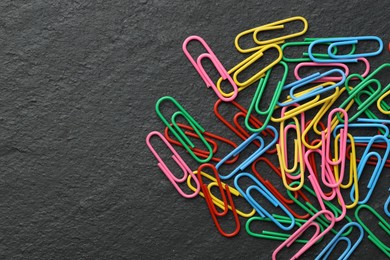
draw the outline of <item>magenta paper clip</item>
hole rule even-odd
[[[156,131],[152,131],[147,135],[146,140],[147,145],[150,150],[158,161],[158,165],[159,167],[174,186],[178,193],[185,198],[192,198],[196,196],[199,192],[201,187],[197,178],[193,173],[188,166],[172,146],[162,134]],[[172,157],[173,159],[182,170],[183,172],[183,177],[177,178],[168,168],[166,164],[159,155],[151,144],[150,139],[154,136],[158,136],[166,145],[173,154]],[[184,193],[178,185],[178,183],[185,183],[187,179],[189,173],[196,184],[196,189],[194,193],[188,194]]]
[[[291,246],[309,227],[314,226],[316,230],[314,234],[310,239],[298,252],[293,255],[290,259],[293,260],[297,259],[304,253],[319,240],[329,232],[333,227],[335,223],[335,219],[333,214],[329,211],[325,210],[321,210],[315,214],[304,224],[298,229],[285,241],[278,247],[274,251],[272,255],[272,260],[277,260],[277,255],[283,248]],[[321,232],[321,228],[319,224],[313,221],[318,218],[322,214],[331,219],[329,226],[325,230]]]
[[[207,87],[211,87],[220,99],[225,102],[229,102],[235,99],[238,93],[238,88],[236,84],[213,52],[206,42],[201,37],[197,36],[189,36],[183,43],[182,48],[184,53],[189,60],[202,78],[205,83],[206,83]],[[227,79],[230,83],[233,89],[233,94],[224,93],[219,90],[206,72],[202,64],[202,59],[209,59],[213,64],[219,73],[223,80]],[[200,55],[196,60],[192,57],[187,48],[189,41],[196,41],[200,42],[207,52]]]
[[[339,67],[343,69],[344,71],[345,76],[349,76],[349,70],[348,66],[342,63],[332,62],[334,63],[328,63],[308,62],[301,62],[295,67],[294,71],[294,75],[297,80],[301,80],[302,79],[299,74],[299,69],[303,67]],[[333,81],[338,81],[342,80],[342,77],[326,76],[328,77],[323,77],[317,80],[313,81],[313,83],[319,83]]]

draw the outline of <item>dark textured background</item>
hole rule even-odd
[[[216,96],[203,83],[181,51],[181,44],[188,35],[198,34],[206,40],[225,66],[229,68],[242,59],[232,45],[236,34],[246,29],[292,16],[301,15],[309,21],[308,36],[377,35],[388,43],[390,1],[244,1],[200,1],[194,2],[157,0],[111,1],[29,1],[4,0],[0,2],[0,82],[1,86],[0,109],[0,259],[7,259],[218,259],[226,258],[267,259],[280,242],[255,239],[248,236],[244,230],[234,239],[226,239],[217,233],[203,201],[198,199],[188,201],[178,196],[156,165],[156,161],[146,147],[145,138],[148,132],[163,129],[163,125],[155,115],[154,104],[161,95],[173,95],[203,125],[223,133],[211,111]],[[355,259],[371,257],[384,258],[383,254],[365,240],[354,255]],[[386,50],[373,64],[378,64],[390,59]],[[382,190],[387,190],[389,183],[387,175],[380,184]]]

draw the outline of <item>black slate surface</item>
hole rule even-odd
[[[154,113],[154,104],[161,95],[173,95],[202,124],[221,134],[223,130],[211,112],[216,97],[205,85],[181,51],[181,44],[186,37],[194,34],[202,36],[209,44],[227,69],[243,58],[234,50],[233,37],[243,30],[292,16],[304,16],[309,22],[308,36],[337,36],[376,35],[389,42],[389,1],[167,1],[154,0],[114,1],[17,1],[5,0],[0,2],[0,81],[2,92],[0,98],[0,259],[9,259],[268,259],[280,242],[251,238],[242,230],[239,236],[228,240],[218,234],[211,220],[205,204],[202,199],[186,200],[178,195],[157,167],[156,161],[145,145],[145,136],[152,130],[162,131],[163,125]],[[353,255],[353,259],[384,259],[384,255],[366,239]],[[378,209],[388,193],[389,181],[388,175],[382,178],[372,202]],[[388,50],[372,61],[374,67],[390,59]],[[314,250],[305,257],[311,259],[318,251]]]

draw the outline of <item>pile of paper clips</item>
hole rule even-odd
[[[147,145],[157,159],[160,168],[182,197],[192,198],[198,195],[204,197],[215,225],[222,236],[231,237],[240,232],[240,217],[247,218],[245,228],[248,234],[255,237],[283,241],[273,252],[272,258],[276,259],[279,252],[293,243],[303,243],[302,247],[291,255],[292,260],[298,258],[327,234],[334,233],[333,237],[315,259],[326,259],[341,241],[347,243],[347,248],[340,254],[339,259],[348,259],[365,236],[389,258],[390,247],[374,233],[360,213],[363,209],[377,219],[375,223],[383,230],[383,234],[390,236],[389,211],[390,196],[380,201],[381,208],[375,209],[367,204],[380,178],[389,182],[389,176],[390,160],[389,120],[390,106],[385,100],[390,97],[389,69],[390,63],[386,63],[371,72],[368,57],[379,55],[383,50],[383,41],[375,36],[323,38],[307,38],[300,42],[284,42],[289,39],[303,35],[308,30],[308,23],[304,17],[292,17],[241,32],[235,39],[236,49],[242,53],[250,53],[249,57],[227,71],[204,40],[197,36],[190,36],[183,42],[183,51],[208,87],[213,89],[218,98],[214,106],[215,115],[221,121],[243,141],[239,146],[230,140],[206,131],[173,97],[165,96],[157,101],[156,112],[166,127],[164,134],[153,130],[146,138]],[[161,138],[173,155],[173,159],[182,170],[184,175],[173,174],[151,144],[151,137]],[[303,30],[295,33],[268,40],[259,40],[260,34],[273,30],[280,30],[292,22],[303,22]],[[239,79],[246,70],[270,50],[277,51],[278,57],[244,81]],[[234,101],[240,91],[257,82],[257,88],[248,109]],[[283,185],[283,191],[275,188],[271,181],[257,170],[259,162],[265,167],[270,167]],[[172,145],[183,148],[200,166],[193,172]],[[256,233],[252,228],[253,222],[274,223],[282,232],[261,231]],[[217,82],[213,82],[201,63],[205,59],[210,60],[221,76]],[[234,216],[236,228],[231,232],[225,232],[218,221],[229,213]],[[229,104],[237,109],[232,124],[218,111],[221,104]],[[206,51],[194,59],[186,48],[191,41],[201,43]],[[251,205],[252,212],[245,213],[237,209],[232,195],[243,198]],[[223,158],[215,157],[218,142],[224,142],[234,148]],[[171,102],[177,109],[168,121],[161,112],[161,104]],[[244,49],[238,44],[242,36],[253,36],[255,47]],[[274,214],[263,207],[259,196],[280,209],[284,215]],[[284,71],[276,86],[268,86],[277,66]],[[350,74],[351,64],[362,63],[366,68],[363,74]],[[289,48],[305,48],[301,57],[293,58],[286,55]],[[298,74],[303,67],[313,67],[317,72],[303,78]],[[286,84],[286,80],[290,66],[294,66],[295,81]],[[255,145],[257,149],[244,159],[240,157],[249,145]],[[303,239],[302,235],[309,228],[316,230],[310,239]],[[365,44],[376,47],[371,51],[357,51]],[[205,150],[194,146],[193,137],[205,146]],[[349,235],[354,230],[360,234],[354,243]],[[360,184],[362,175],[369,179],[367,188]],[[221,89],[224,82],[233,90],[228,94]],[[228,171],[221,169],[228,164],[235,165],[234,170]],[[334,226],[343,220],[348,222],[336,231]],[[371,135],[362,135],[360,129],[373,130]],[[279,165],[273,165],[266,156],[273,156]],[[221,199],[211,193],[212,189],[219,189]],[[307,114],[315,109],[314,118],[307,120]],[[185,118],[188,124],[178,123],[177,117]],[[184,184],[192,193],[184,192],[180,185]],[[326,72],[319,72],[316,67],[329,68]],[[267,93],[273,98],[264,102],[264,97]],[[348,216],[347,211],[354,213],[355,221]],[[388,77],[386,82],[379,78],[381,74]],[[356,152],[358,148],[362,150],[361,156]],[[305,212],[300,214],[293,207]],[[293,140],[293,144],[288,145],[288,140]],[[264,109],[264,103],[270,104]],[[348,52],[343,54],[347,46]]]

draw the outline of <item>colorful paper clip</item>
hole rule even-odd
[[[218,187],[217,179],[214,177],[204,172],[200,172],[201,175],[207,179],[211,181],[207,186],[210,195],[212,199],[212,202],[218,207],[223,210],[225,209],[224,204],[222,200],[213,195],[211,191],[212,187],[216,186]],[[255,210],[252,208],[251,212],[246,213],[236,208],[237,215],[247,218],[251,217],[255,214]],[[187,184],[190,189],[194,191],[196,190],[196,187],[192,185],[191,180],[193,179],[191,175],[189,175],[187,179]],[[230,193],[235,196],[238,197],[242,197],[238,191],[232,187],[229,186]],[[201,190],[198,194],[202,197],[206,197],[205,196]],[[226,186],[224,182],[221,182],[223,188],[226,190]],[[199,174],[197,170],[192,173],[195,175]],[[232,210],[232,206],[228,205],[229,210]]]
[[[214,156],[218,150],[218,146],[217,141],[219,141],[235,148],[237,147],[237,144],[230,140],[223,137],[210,132],[204,132],[203,134],[207,142],[212,145],[213,149],[212,149]],[[188,136],[199,139],[199,136],[194,132],[193,128],[187,125],[178,123],[177,126],[182,129],[186,130],[184,133]],[[169,136],[169,129],[167,126],[164,131],[164,136],[170,143],[178,146],[183,147],[183,145],[178,141]],[[208,151],[202,150],[193,146],[191,149],[195,155],[202,158],[206,158],[209,156]],[[238,156],[236,156],[224,163],[231,164],[237,161]],[[211,157],[211,161],[219,162],[222,159],[215,156]]]
[[[358,165],[357,172],[358,176],[358,180],[360,180],[364,169],[367,164],[368,159],[372,156],[375,156],[377,159],[377,164],[374,169],[370,178],[368,185],[367,184],[368,191],[367,195],[361,200],[359,200],[358,204],[362,204],[367,202],[371,196],[378,181],[384,167],[386,160],[389,156],[390,152],[390,141],[388,138],[381,135],[373,136],[366,148]],[[384,143],[386,143],[387,147],[382,157],[377,151],[371,151],[373,143],[380,140]],[[352,202],[354,199],[353,194],[355,188],[353,184],[350,195]],[[369,173],[365,172],[364,174],[366,175]]]
[[[251,230],[251,226],[252,222],[271,222],[273,221],[269,218],[257,216],[252,216],[254,217],[249,218],[246,223],[245,226],[247,233],[251,236],[258,238],[268,239],[273,240],[284,241],[290,237],[291,235],[290,233],[282,232],[276,232],[265,230],[264,230],[260,233]],[[289,224],[291,223],[291,219],[279,215],[273,214],[273,217],[276,219],[281,223]],[[295,219],[295,226],[300,227],[307,221],[299,219]],[[306,244],[309,240],[303,239],[299,239],[294,242]],[[320,226],[322,232],[323,229],[322,226]]]
[[[296,16],[271,23],[243,31],[236,36],[234,43],[237,50],[242,53],[247,53],[259,50],[266,45],[271,44],[282,44],[287,39],[297,37],[305,33],[308,28],[308,24],[306,19],[300,16]],[[262,31],[266,31],[280,29],[284,29],[284,24],[294,21],[302,21],[304,26],[302,31],[272,39],[263,41],[259,41],[257,38],[257,34],[258,34]],[[239,44],[239,40],[244,36],[252,33],[253,39],[258,46],[256,46],[246,49],[241,48]]]
[[[384,205],[384,211],[387,216],[390,217],[390,208],[389,210],[390,204],[390,194],[386,201]],[[389,190],[390,192],[390,189]]]
[[[195,120],[173,97],[169,96],[164,96],[159,99],[156,104],[156,112],[158,116],[174,135],[187,151],[197,162],[202,163],[208,162],[213,156],[212,148],[202,135],[206,131]],[[180,115],[187,120],[191,127],[199,137],[199,138],[208,150],[208,158],[202,158],[194,153],[191,148],[195,147],[194,145],[179,126],[176,122],[176,117]],[[172,123],[169,123],[167,119],[163,115],[160,109],[160,104],[165,101],[171,101],[179,110],[173,114],[171,120]]]
[[[201,187],[200,187],[199,183],[193,173],[188,166],[172,146],[165,138],[162,134],[156,131],[153,131],[147,135],[146,140],[147,145],[150,150],[158,161],[158,166],[174,186],[178,193],[185,198],[192,198],[196,196],[199,192]],[[172,158],[177,164],[183,172],[183,177],[178,178],[170,171],[165,163],[159,155],[151,144],[150,139],[154,136],[159,137],[166,145],[173,154]],[[188,175],[193,177],[196,184],[196,190],[191,194],[186,194],[178,185],[178,183],[184,183],[187,179]]]
[[[282,103],[278,102],[278,106],[287,106],[296,103],[298,103],[306,99],[314,97],[319,94],[332,90],[339,86],[343,84],[346,78],[344,72],[338,69],[332,69],[328,71],[323,73],[318,72],[299,80],[284,86],[282,90],[289,90],[291,101],[287,101]],[[341,78],[341,80],[325,88],[321,85],[309,91],[302,95],[293,94],[297,89],[308,84],[321,79],[322,78],[336,73],[339,74]]]
[[[259,137],[257,132],[255,133],[233,150],[219,162],[217,163],[216,167],[219,173],[221,179],[225,180],[233,177],[237,173],[244,170],[250,165],[259,157],[272,147],[277,142],[278,138],[278,134],[276,130],[273,126],[267,126],[267,129],[271,129],[274,133],[274,137],[269,143],[265,145],[263,138]],[[259,148],[250,156],[243,162],[237,167],[227,175],[222,175],[220,169],[220,168],[224,163],[228,159],[237,155],[248,146],[252,142],[256,140],[258,140],[261,144]]]
[[[308,54],[312,61],[317,62],[335,62],[335,61],[344,63],[353,62],[358,62],[357,58],[362,57],[368,57],[377,55],[381,53],[383,49],[383,41],[379,37],[373,36],[359,36],[357,37],[347,37],[325,38],[316,40],[311,43],[308,48]],[[361,41],[374,41],[378,42],[379,47],[376,51],[365,53],[360,53],[356,54],[356,53],[344,55],[340,55],[332,53],[334,47],[337,47],[345,45],[349,45],[358,44],[360,40]],[[314,56],[312,51],[314,46],[318,44],[322,44],[325,43],[330,43],[327,54],[332,58],[330,59],[319,59]]]
[[[273,93],[274,93],[272,99],[269,104],[268,108],[264,111],[261,110],[260,105],[264,92],[268,83],[270,75],[271,75],[272,69],[268,70],[265,77],[260,79],[259,84],[256,91],[254,95],[246,116],[245,119],[245,124],[246,128],[252,132],[259,132],[263,131],[268,124],[271,118],[276,105],[280,95],[288,73],[288,69],[287,64],[282,61],[278,63],[283,66],[284,72],[282,77],[280,81],[278,81],[277,85]],[[263,122],[263,125],[258,128],[253,128],[249,122],[251,114],[254,109],[259,115],[267,116]]]
[[[286,231],[292,229],[295,224],[295,219],[287,209],[283,205],[280,201],[276,199],[270,191],[252,175],[248,173],[243,172],[239,174],[234,178],[234,186],[241,194],[252,206],[260,216],[270,218],[272,222],[276,224],[281,229]],[[282,222],[275,218],[255,200],[251,194],[252,191],[256,191],[263,195],[269,202],[276,207],[280,207],[280,208],[288,217],[292,221],[285,227]],[[246,177],[250,179],[254,182],[254,185],[251,185],[244,191],[239,184],[239,180]]]
[[[355,217],[357,221],[364,229],[368,234],[368,239],[382,251],[386,256],[390,258],[390,247],[385,245],[383,241],[382,241],[373,233],[371,229],[369,229],[359,215],[360,210],[364,208],[371,212],[379,221],[378,224],[390,237],[390,224],[374,209],[368,205],[364,204],[362,204],[357,207],[355,211]]]
[[[283,55],[281,49],[278,45],[274,44],[270,44],[265,46],[244,60],[228,71],[229,74],[233,74],[233,79],[238,87],[238,91],[240,91],[257,81],[264,76],[267,71],[281,61]],[[252,76],[244,81],[239,81],[238,76],[251,65],[261,58],[267,50],[271,50],[273,49],[278,52],[278,57],[274,60],[265,66],[257,72]],[[223,79],[221,76],[217,82],[217,87],[220,92],[221,90],[221,84]],[[230,92],[227,96],[231,96]]]
[[[202,78],[206,84],[208,88],[211,87],[217,95],[219,99],[225,102],[229,102],[235,99],[238,93],[238,88],[237,86],[226,70],[216,56],[208,45],[204,40],[204,39],[198,36],[190,36],[183,42],[182,49],[186,56]],[[228,94],[224,93],[220,88],[219,90],[206,72],[202,64],[202,59],[209,59],[215,67],[221,76],[223,80],[228,80],[231,85],[233,89],[232,94]],[[190,41],[196,41],[200,42],[207,52],[200,55],[196,60],[192,57],[187,48]]]
[[[314,260],[324,260],[328,259],[331,253],[332,253],[339,242],[344,240],[347,241],[347,248],[343,251],[345,252],[339,253],[338,259],[348,259],[363,239],[364,235],[364,231],[361,225],[355,222],[350,222],[343,226],[340,230],[327,245],[317,256]],[[359,231],[360,233],[358,238],[354,244],[353,243],[353,247],[349,238],[343,236],[343,232],[350,227],[356,227]]]
[[[297,230],[285,241],[278,247],[274,251],[272,255],[272,259],[275,260],[277,259],[277,254],[285,247],[290,247],[308,228],[313,226],[316,230],[312,237],[298,252],[293,255],[290,259],[294,260],[297,259],[312,246],[320,239],[324,236],[331,230],[335,223],[333,214],[329,211],[325,210],[321,210],[315,214],[304,224]],[[331,223],[326,229],[322,231],[320,226],[318,223],[314,222],[321,214],[325,214],[331,219]]]
[[[303,35],[307,30],[308,28],[308,24],[307,20],[303,17],[299,16],[289,18],[285,19],[275,22],[267,24],[263,26],[261,26],[255,29],[253,33],[253,38],[255,42],[259,45],[265,45],[275,43],[284,43],[285,40]],[[303,27],[302,31],[282,36],[267,40],[260,40],[258,39],[258,35],[260,32],[273,30],[280,29],[284,29],[285,24],[294,21],[300,21],[303,23]]]
[[[238,234],[240,230],[240,222],[232,197],[229,186],[226,184],[222,185],[216,169],[212,164],[203,164],[198,168],[198,172],[197,176],[200,184],[208,207],[211,215],[216,226],[221,235],[228,237],[232,237]],[[219,212],[215,206],[212,198],[206,184],[203,183],[201,174],[198,174],[204,170],[204,168],[208,168],[212,170],[215,176],[216,182],[221,194],[224,207],[223,211]],[[236,227],[234,231],[230,233],[226,233],[221,227],[220,222],[219,224],[218,218],[226,216],[229,210],[228,206],[231,206],[234,219]],[[226,195],[224,194],[226,190]]]

